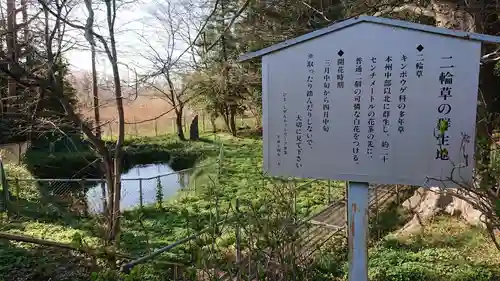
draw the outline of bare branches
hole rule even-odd
[[[231,19],[228,24],[224,29],[220,35],[213,41],[211,45],[206,48],[206,51],[210,51],[213,47],[217,45],[219,41],[223,38],[225,33],[230,29],[236,20],[245,10],[248,6],[250,2],[250,0],[246,0],[235,14]]]
[[[395,7],[387,7],[375,13],[374,16],[382,16],[388,14],[394,13],[409,12],[415,15],[421,15],[434,18],[436,14],[432,9],[431,7],[422,7],[415,4],[406,4],[401,6]]]
[[[309,4],[303,1],[301,1],[302,4],[312,10],[319,15],[326,21],[329,22],[331,21],[325,14],[314,7],[313,7]]]

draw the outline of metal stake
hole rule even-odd
[[[368,229],[368,212],[369,190],[369,184],[361,182],[348,182],[348,230],[349,256],[349,281],[368,281],[368,253],[367,249]]]

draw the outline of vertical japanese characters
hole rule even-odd
[[[389,138],[390,122],[389,118],[391,114],[391,105],[392,85],[393,60],[392,56],[387,56],[385,60],[384,84],[383,97],[382,125],[382,131],[384,135],[381,140],[381,157],[384,163],[388,160],[389,154],[389,149],[390,145]]]
[[[287,92],[283,93],[283,108],[282,108],[284,128],[283,134],[284,138],[283,149],[283,153],[285,156],[288,155],[288,121],[287,114],[288,110],[287,105]]]
[[[367,156],[373,159],[373,151],[375,147],[375,131],[376,121],[375,102],[374,104],[375,98],[376,76],[376,67],[377,57],[371,57],[370,62],[371,60],[370,67],[370,75],[369,73],[370,81],[370,94],[368,108],[368,123],[367,146]]]
[[[281,137],[279,133],[277,134],[276,139],[276,145],[277,165],[281,167],[281,162],[282,160],[281,155],[285,155],[285,157],[288,153],[288,142],[287,138],[288,134],[288,125],[287,114],[286,114],[288,110],[287,107],[287,93],[285,92],[283,93],[283,97],[282,120],[284,125],[283,128],[283,136]]]
[[[438,97],[440,101],[437,107],[438,117],[434,135],[437,140],[436,160],[449,160],[449,131],[451,124],[451,120],[449,116],[452,109],[451,102],[452,97],[453,79],[454,76],[453,71],[452,56],[451,56],[441,58],[442,62],[440,67],[441,71],[439,76],[440,88]]]
[[[307,98],[306,102],[307,118],[306,141],[308,145],[312,148],[313,140],[313,125],[312,118],[313,104],[312,100],[314,95],[313,85],[314,77],[314,62],[313,58],[314,58],[313,54],[309,53],[307,63],[308,74],[307,81],[307,89],[306,96]]]
[[[422,45],[418,45],[416,49],[417,49],[418,52],[416,56],[417,56],[416,61],[415,67],[415,71],[417,78],[419,78],[423,77],[424,73],[424,54],[421,52],[425,49],[424,48]]]
[[[355,72],[354,89],[353,120],[353,161],[357,164],[359,164],[359,159],[360,143],[359,139],[361,130],[360,128],[361,122],[360,118],[361,116],[361,102],[362,86],[363,60],[361,57],[357,57],[356,60]]]
[[[296,154],[297,152],[296,161],[295,160],[297,169],[298,168],[302,167],[302,151],[303,153],[302,144],[303,144],[302,137],[302,129],[303,125],[302,118],[299,113],[297,115],[295,124],[296,142]]]
[[[280,134],[276,134],[276,147],[277,165],[280,166],[281,166],[281,150],[282,152],[281,143],[281,138]]]
[[[344,87],[344,58],[342,58],[342,56],[344,53],[341,49],[338,53],[339,57],[337,60],[337,88],[339,89],[343,89]]]
[[[408,73],[407,69],[408,63],[407,64],[408,58],[404,53],[401,57],[400,77],[399,102],[398,107],[399,111],[398,124],[398,130],[401,135],[404,132],[405,128],[404,123],[405,119],[405,115],[406,103],[407,97],[406,92],[408,88],[407,83]]]
[[[324,96],[323,103],[323,121],[322,119],[323,127],[323,131],[325,132],[329,132],[330,127],[329,126],[330,120],[329,118],[330,102],[329,98],[330,94],[330,85],[331,87],[330,80],[331,82],[330,69],[331,64],[330,60],[325,60],[324,72],[323,81],[324,79],[323,88],[324,88],[323,95]]]

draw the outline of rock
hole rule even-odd
[[[470,225],[484,227],[486,226],[481,220],[481,212],[477,210],[470,204],[468,202],[452,195],[457,193],[457,189],[451,189],[444,191],[436,187],[432,187],[430,188],[420,188],[415,191],[414,195],[404,202],[403,202],[402,206],[414,214],[413,218],[402,228],[396,233],[399,235],[415,234],[420,231],[425,224],[437,215],[446,214],[459,217],[460,218]]]

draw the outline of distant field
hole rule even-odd
[[[125,119],[127,123],[125,127],[126,135],[132,135],[151,136],[168,134],[176,132],[175,119],[175,114],[171,106],[167,101],[157,98],[140,96],[134,101],[125,100]],[[107,124],[103,126],[104,135],[111,136],[116,136],[118,130],[116,109],[113,102],[109,102],[100,107],[101,122]],[[204,112],[197,112],[188,108],[184,110],[183,118],[184,132],[189,133],[189,126],[193,118],[197,113],[199,116],[199,127],[201,131],[211,131],[212,127],[209,119]],[[254,126],[255,122],[252,118],[245,118],[237,117],[237,126]],[[82,113],[89,119],[93,119],[94,114],[92,108],[82,109]],[[217,120],[216,122],[218,129],[222,129],[224,125],[223,120]]]

